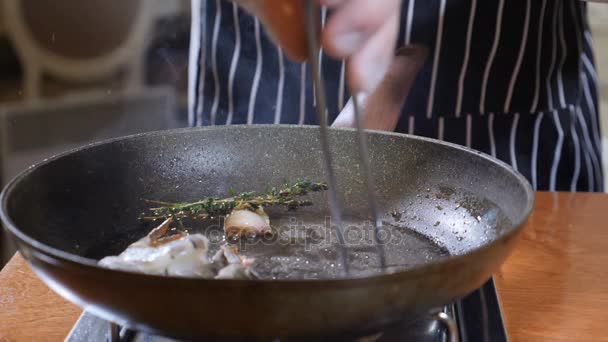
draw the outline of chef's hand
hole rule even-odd
[[[362,127],[368,129],[394,131],[398,123],[403,106],[413,83],[426,58],[427,52],[423,46],[414,46],[402,48],[395,53],[395,49],[401,17],[402,0],[320,0],[322,5],[328,6],[334,10],[323,32],[322,42],[326,52],[334,57],[348,60],[346,77],[352,93],[357,93],[362,115]],[[353,100],[352,98],[331,126],[352,128],[356,127],[354,113]]]
[[[303,10],[302,1],[316,1],[333,10],[326,23],[321,39],[325,52],[338,59],[346,59],[348,63],[346,76],[351,89],[369,93],[378,86],[393,59],[398,34],[402,0],[381,0],[377,1],[365,0],[233,0],[238,4],[260,19],[269,34],[285,51],[290,58],[300,61],[307,59],[307,42],[305,32],[305,15]]]
[[[402,0],[381,0],[377,1],[363,0],[319,0],[321,4],[332,9],[332,13],[327,22],[322,35],[322,43],[326,52],[335,58],[348,60],[347,71],[347,77],[349,85],[352,90],[369,93],[376,88],[383,78],[393,59],[400,25],[401,9]]]
[[[322,33],[322,43],[326,53],[336,58],[347,60],[347,82],[352,92],[360,93],[364,128],[393,131],[397,125],[399,114],[412,83],[426,56],[426,50],[421,48],[405,49],[395,58],[395,46],[398,34],[401,9],[401,0],[303,0],[307,1],[318,1],[322,5],[331,8],[332,12]],[[260,18],[269,33],[292,59],[300,61],[307,59],[307,50],[302,0],[235,0],[242,6]],[[354,127],[354,117],[351,103],[339,116],[332,126],[339,127]]]

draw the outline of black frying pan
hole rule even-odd
[[[394,266],[404,263],[399,272],[381,275],[353,275],[350,279],[288,280],[216,280],[171,278],[107,270],[96,266],[96,259],[118,252],[147,233],[151,227],[140,222],[137,215],[147,207],[143,199],[181,201],[228,194],[231,187],[239,191],[259,190],[298,178],[324,180],[317,128],[289,126],[233,126],[229,127],[176,130],[139,135],[88,146],[43,162],[27,170],[11,182],[2,194],[2,219],[23,255],[47,284],[63,296],[103,318],[147,332],[180,337],[220,336],[303,336],[349,332],[368,332],[414,313],[451,302],[477,288],[491,276],[513,248],[522,225],[533,207],[533,192],[528,182],[506,165],[478,152],[442,142],[398,134],[372,133],[369,137],[370,154],[384,220],[396,229],[416,235],[404,247],[387,245],[387,261]],[[330,130],[330,140],[334,150],[338,186],[347,215],[367,216],[365,189],[359,171],[355,130]],[[413,240],[437,246],[451,254],[407,265],[407,259],[420,260],[420,249],[410,244]],[[317,196],[315,206],[305,209],[323,216],[327,204],[323,196]],[[375,267],[373,262],[368,265],[367,274]],[[349,253],[358,248],[355,240]]]

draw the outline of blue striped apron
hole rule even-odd
[[[398,46],[416,42],[431,47],[431,54],[416,80],[404,107],[397,131],[444,140],[472,147],[507,162],[529,179],[536,190],[567,191],[602,191],[604,187],[601,152],[601,137],[597,98],[597,76],[594,65],[592,38],[586,16],[586,4],[577,0],[405,0],[402,11],[402,25]],[[258,21],[230,2],[219,0],[193,0],[189,98],[189,120],[191,125],[266,124],[316,124],[315,100],[307,65],[288,61],[279,47],[271,42]],[[344,63],[321,53],[319,57],[327,87],[330,120],[334,120],[349,99],[344,79]]]

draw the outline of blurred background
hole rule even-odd
[[[608,3],[601,4],[599,3],[589,3],[589,17],[592,28],[596,52],[596,61],[599,75],[600,87],[600,104],[601,118],[603,137],[603,145],[604,159],[603,157],[604,170],[608,170]],[[605,172],[605,177],[608,181],[608,172]]]
[[[20,171],[38,161],[55,154],[90,142],[142,132],[187,126],[187,77],[190,22],[190,0],[0,0],[0,174],[2,186]],[[0,236],[0,269],[15,251],[2,232]]]
[[[187,126],[187,78],[190,19],[190,0],[0,0],[0,178],[3,185],[20,171],[32,164],[54,154],[94,141],[141,132]],[[608,5],[589,5],[597,52],[601,84],[604,140],[604,151],[608,150],[608,33]],[[15,251],[4,236],[0,233],[0,268]]]

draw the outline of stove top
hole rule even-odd
[[[352,342],[381,342],[404,341],[427,342],[451,342],[455,341],[470,342],[504,342],[508,341],[502,318],[499,301],[492,279],[482,287],[468,296],[450,305],[433,311],[427,316],[414,321],[406,322],[392,326],[374,335],[362,337]],[[66,339],[65,342],[106,342],[178,342],[175,340],[136,332],[123,328],[118,327],[89,313],[84,312]]]

